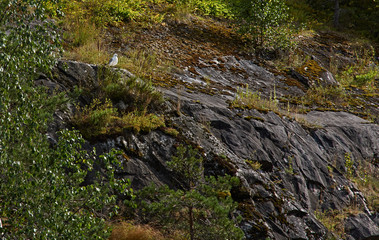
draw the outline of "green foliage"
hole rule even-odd
[[[81,150],[82,140],[77,132],[62,131],[58,142],[53,151],[46,146],[39,146],[33,159],[33,163],[29,164],[12,159],[1,157],[0,161],[2,166],[1,171],[2,178],[0,195],[2,200],[1,216],[6,219],[6,228],[0,230],[6,234],[21,239],[31,238],[36,239],[102,239],[107,237],[110,232],[106,226],[103,218],[96,217],[97,213],[106,209],[110,216],[116,212],[118,208],[114,208],[116,199],[114,190],[122,194],[130,194],[128,189],[129,181],[119,181],[115,179],[114,172],[116,166],[120,167],[120,163],[117,159],[115,152],[100,156],[99,160],[105,168],[105,172],[98,174],[90,185],[83,185],[88,171],[92,169],[95,157],[95,153],[88,155],[86,151]]]
[[[375,158],[372,163],[368,160],[360,161],[355,176],[350,179],[357,184],[358,188],[364,195],[367,200],[370,209],[375,212],[379,212],[379,169],[375,165]]]
[[[379,77],[379,67],[375,65],[374,58],[375,60],[375,51],[373,47],[369,45],[360,46],[354,51],[355,55],[356,61],[355,63],[346,67],[345,70],[338,74],[337,78],[340,83],[347,87],[350,86],[354,86],[363,88],[374,93],[376,89],[377,91],[377,86],[375,84],[375,79]]]
[[[106,67],[99,67],[98,78],[101,83],[101,89],[100,95],[105,95],[105,97],[110,99],[117,104],[120,100],[129,105],[126,111],[134,111],[136,110],[141,111],[152,110],[158,108],[164,101],[162,93],[156,90],[151,81],[143,79],[136,77],[127,77],[123,75],[119,72],[117,72]]]
[[[340,86],[324,86],[326,87],[319,85],[321,86],[315,86],[308,89],[306,93],[307,94],[300,98],[303,105],[309,106],[316,105],[328,107],[332,107],[338,104],[343,106],[347,106],[350,98],[349,94],[346,91],[344,87]]]
[[[204,180],[203,172],[204,174],[203,160],[196,149],[193,149],[192,146],[188,146],[188,148],[183,147],[185,146],[180,145],[177,149],[177,156],[173,156],[171,161],[167,163],[168,167],[178,173],[182,175],[187,181],[187,186],[191,189],[200,184],[200,182]]]
[[[184,7],[190,12],[196,13],[204,15],[208,15],[218,17],[231,18],[233,17],[233,13],[229,6],[228,5],[227,1],[221,0],[171,0],[170,3],[174,4],[175,7],[183,8]]]
[[[45,145],[45,137],[41,137],[40,132],[45,131],[47,127],[46,123],[52,118],[52,114],[57,105],[63,104],[66,101],[62,94],[49,98],[44,90],[33,86],[33,81],[39,72],[47,72],[55,62],[52,52],[59,53],[59,41],[55,26],[46,21],[44,15],[43,1],[35,1],[35,9],[28,11],[28,3],[15,1],[2,1],[0,7],[4,13],[0,18],[0,133],[0,148],[1,156],[8,159],[16,159],[21,162],[25,161],[32,162],[32,156],[37,154],[34,149],[41,144]],[[33,21],[40,21],[41,25],[31,26]]]
[[[126,115],[124,115],[121,119],[121,124],[123,127],[123,129],[131,129],[135,132],[137,133],[141,131],[144,132],[149,132],[156,129],[161,127],[165,127],[165,121],[163,116],[159,116],[151,113],[152,114],[148,114],[145,112],[131,112]]]
[[[152,108],[157,107],[163,103],[163,98],[162,94],[155,89],[152,84],[151,81],[143,80],[139,78],[132,77],[130,78],[121,78],[117,81],[111,81],[107,83],[103,84],[103,90],[108,98],[115,102],[123,101],[125,103],[129,103],[129,107],[128,111],[135,110],[144,111],[148,108]],[[131,105],[130,103],[135,103]]]
[[[345,165],[347,174],[348,179],[349,178],[353,177],[354,171],[354,167],[353,169],[354,162],[351,157],[351,154],[349,153],[345,153],[345,158],[344,156],[345,161]]]
[[[112,107],[112,103],[108,100],[103,103],[98,99],[94,99],[92,103],[88,106],[83,107],[77,106],[76,113],[71,120],[74,126],[78,128],[85,137],[90,138],[94,137],[99,135],[108,133],[110,127],[114,118],[117,113],[116,109]]]
[[[288,27],[284,27],[289,19],[288,8],[283,0],[272,0],[268,1],[260,0],[232,0],[236,13],[240,23],[240,31],[252,40],[254,47],[267,47],[284,48],[290,46],[290,38],[289,40],[290,33]]]
[[[293,158],[294,157],[290,156],[288,158],[288,166],[289,167],[285,168],[285,171],[287,174],[294,175],[293,162]]]
[[[334,210],[330,210],[330,211],[323,212],[319,211],[315,211],[315,217],[330,231],[340,237],[344,236],[344,230],[345,232],[344,225],[344,221],[346,217],[347,217],[345,212],[343,211]]]
[[[165,127],[165,120],[163,116],[159,116],[153,113],[149,113],[148,110],[153,110],[159,107],[163,102],[162,94],[153,87],[151,81],[147,81],[134,77],[126,77],[120,72],[115,71],[103,66],[98,69],[98,78],[101,83],[100,88],[95,91],[89,90],[91,97],[98,96],[88,105],[83,107],[77,106],[75,115],[71,119],[72,125],[79,129],[85,138],[92,139],[98,136],[105,135],[121,134],[125,130],[131,130],[137,133],[141,132],[149,132],[161,127]],[[113,107],[113,103],[120,103],[121,100],[125,105],[124,109],[117,109]]]
[[[354,80],[352,84],[355,85],[362,86],[371,84],[374,85],[376,79],[379,75],[379,70],[378,68],[374,69],[374,68],[370,70],[367,73],[363,74],[356,75]]]
[[[240,217],[234,217],[233,213],[237,207],[236,203],[232,200],[230,192],[231,188],[239,184],[238,178],[226,175],[222,177],[204,176],[202,160],[198,152],[190,147],[187,149],[179,145],[177,156],[174,156],[168,164],[176,172],[185,178],[188,186],[181,190],[173,190],[165,185],[160,187],[153,185],[145,188],[138,192],[139,204],[141,211],[139,215],[162,226],[171,230],[174,229],[182,231],[186,233],[186,237],[190,239],[242,239],[244,235],[241,229],[236,227],[236,223],[240,221]],[[229,218],[232,213],[232,219]]]
[[[249,164],[252,168],[253,169],[256,171],[260,170],[262,166],[262,164],[257,161],[254,161],[252,160],[247,159],[245,160],[247,164]]]
[[[103,1],[95,0],[81,1],[75,0],[71,1],[65,0],[63,2],[63,10],[68,18],[81,23],[88,20],[100,27],[109,24],[117,24],[124,21],[149,20],[145,19],[151,16],[150,14],[146,14],[149,10],[149,4],[153,1],[129,0],[125,1],[121,0],[107,0]]]
[[[119,114],[110,101],[107,98],[104,103],[98,99],[94,99],[90,105],[83,107],[78,106],[76,114],[72,117],[71,122],[87,139],[92,139],[100,135],[104,135],[121,134],[124,129],[130,129],[137,133],[141,131],[145,132],[149,132],[165,125],[165,121],[163,116],[158,116],[151,113],[147,115],[146,111],[141,112],[135,111],[124,114]]]
[[[346,238],[345,227],[345,221],[348,217],[352,215],[356,215],[362,212],[361,210],[356,207],[358,206],[349,206],[349,207],[341,209],[341,210],[334,209],[330,209],[326,211],[323,212],[318,210],[314,212],[316,218],[334,235],[336,235],[336,237],[333,236],[329,239],[344,239]]]
[[[340,11],[339,24],[339,30],[354,32],[366,37],[373,39],[378,40],[379,34],[378,28],[379,24],[379,3],[375,0],[355,0],[343,1],[339,0]],[[335,5],[335,1],[325,0],[315,0],[311,1],[303,0],[286,0],[286,1],[290,7],[290,11],[297,21],[301,21],[313,27],[320,27],[320,25],[326,26],[330,26],[334,19]]]
[[[308,2],[310,1],[304,0],[287,0],[285,1],[289,8],[289,15],[294,18],[294,22],[301,26],[301,24],[304,28],[306,26],[312,28],[317,27],[320,25],[329,17],[327,11],[321,11],[317,12]]]
[[[166,134],[170,135],[174,137],[176,137],[180,134],[179,133],[176,129],[168,127],[164,128],[163,127],[163,132]]]
[[[55,110],[68,100],[61,94],[49,96],[43,87],[35,87],[34,81],[39,73],[48,74],[55,61],[56,56],[60,51],[58,33],[53,23],[45,18],[45,1],[17,1],[9,0],[0,2],[2,13],[0,20],[0,172],[0,216],[4,224],[0,230],[0,234],[6,239],[100,239],[107,238],[109,232],[102,218],[96,215],[99,210],[114,213],[115,191],[126,194],[130,194],[127,189],[129,183],[117,181],[114,177],[114,168],[118,163],[115,153],[105,154],[98,159],[105,168],[105,175],[99,175],[94,178],[93,184],[85,185],[84,180],[94,161],[94,155],[89,155],[80,148],[83,142],[77,132],[65,131],[60,132],[58,142],[52,148],[46,136],[46,130]],[[57,11],[53,7],[50,11]]]

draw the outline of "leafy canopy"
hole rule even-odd
[[[0,164],[0,217],[4,226],[0,231],[0,235],[7,239],[104,239],[110,234],[106,227],[103,218],[97,215],[100,210],[110,214],[114,212],[115,192],[128,195],[132,193],[128,190],[129,182],[116,180],[114,176],[115,167],[119,164],[115,152],[96,157],[94,153],[89,154],[81,148],[83,141],[77,132],[64,130],[59,133],[59,141],[51,146],[46,135],[48,124],[52,119],[54,111],[68,101],[63,94],[48,95],[44,87],[36,87],[34,81],[39,74],[49,74],[49,70],[54,66],[56,57],[60,52],[60,44],[58,32],[53,22],[45,17],[45,7],[49,1],[39,0],[5,0],[0,2],[2,13],[0,17]],[[102,164],[104,172],[96,175],[92,184],[86,185],[85,180],[95,161]]]

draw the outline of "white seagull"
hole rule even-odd
[[[109,66],[113,66],[117,65],[118,61],[117,53],[116,52],[110,60],[108,64]]]

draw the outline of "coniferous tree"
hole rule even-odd
[[[171,189],[166,185],[160,187],[153,185],[145,188],[137,193],[138,205],[140,210],[139,214],[149,221],[154,223],[158,223],[161,227],[172,230],[178,230],[184,232],[187,238],[192,240],[237,239],[242,239],[244,235],[241,229],[235,225],[240,221],[240,216],[234,216],[236,207],[236,204],[231,197],[230,191],[232,187],[239,183],[238,178],[229,176],[204,176],[203,159],[196,150],[191,147],[186,148],[180,145],[177,149],[177,155],[172,157],[172,161],[167,163],[170,168],[183,179],[185,184],[182,189],[176,190]]]

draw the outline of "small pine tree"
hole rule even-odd
[[[159,187],[155,185],[148,186],[140,191],[137,195],[139,199],[138,205],[145,220],[155,222],[169,230],[178,230],[184,232],[187,238],[192,240],[199,239],[242,239],[244,235],[241,229],[235,225],[240,221],[240,217],[234,217],[232,216],[236,208],[236,204],[231,197],[230,191],[232,187],[239,183],[238,178],[229,176],[204,176],[203,160],[197,151],[191,147],[186,148],[181,145],[177,149],[177,155],[172,157],[172,161],[167,163],[171,169],[185,180],[186,186],[179,190],[172,190],[166,185]]]

